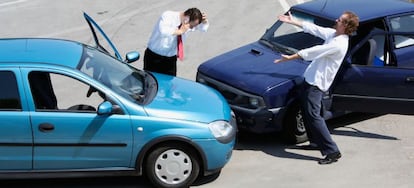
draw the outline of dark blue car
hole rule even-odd
[[[318,25],[330,27],[334,25],[336,19],[345,11],[349,10],[355,12],[360,18],[360,26],[357,31],[350,39],[350,44],[348,52],[333,85],[323,98],[323,115],[327,119],[349,112],[362,112],[408,114],[414,113],[414,4],[405,1],[393,0],[315,0],[294,6],[289,10],[296,19],[313,22]],[[210,86],[220,91],[227,100],[236,114],[239,129],[259,133],[281,131],[288,141],[301,142],[307,139],[298,103],[296,87],[303,81],[302,74],[310,62],[302,60],[297,60],[287,63],[274,64],[274,60],[280,58],[281,54],[292,54],[302,49],[310,47],[323,42],[320,38],[304,33],[302,29],[276,20],[274,25],[267,29],[264,35],[257,41],[213,58],[202,64],[198,67],[197,81]]]

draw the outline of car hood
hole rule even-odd
[[[204,85],[188,80],[176,77],[174,77],[162,74],[152,73],[156,78],[158,83],[158,90],[156,95],[152,102],[145,106],[145,110],[149,116],[175,119],[193,121],[208,123],[217,120],[230,120],[231,115],[229,105],[220,93],[213,89]]]
[[[301,77],[308,64],[300,60],[295,60],[288,62],[283,62],[277,64],[273,63],[274,60],[281,57],[279,53],[272,50],[262,45],[258,42],[256,42],[223,54],[207,61],[199,66],[198,71],[203,74],[208,76],[214,79],[232,86],[247,92],[260,95],[267,91],[284,82]]]

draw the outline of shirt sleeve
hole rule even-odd
[[[336,42],[332,42],[325,44],[321,45],[317,45],[312,47],[301,50],[298,53],[298,55],[307,61],[311,61],[315,59],[318,59],[322,57],[331,55],[332,54],[338,53],[340,50],[337,45]]]
[[[332,36],[336,32],[334,29],[330,28],[322,27],[309,22],[304,22],[302,23],[302,27],[304,31],[304,32],[309,33],[313,35],[321,38],[324,40],[326,40]]]
[[[197,26],[197,30],[204,32],[208,32],[207,31],[209,27],[209,23],[207,20],[207,23],[201,23]]]
[[[191,29],[187,30],[186,34],[188,32],[200,31],[203,32],[207,32],[207,31],[209,27],[209,22],[205,23],[201,23],[195,27]]]
[[[171,23],[174,23],[174,18],[169,12],[165,12],[161,15],[158,25],[159,23],[158,27],[160,31],[161,34],[167,36],[171,36],[175,32],[178,27],[179,26],[175,26]]]

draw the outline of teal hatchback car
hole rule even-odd
[[[20,38],[16,39],[0,39],[0,178],[38,178],[92,176],[103,175],[145,175],[157,187],[189,187],[198,177],[219,172],[230,159],[235,141],[236,127],[230,107],[221,94],[211,88],[195,82],[165,75],[142,71],[127,64],[137,60],[140,55],[136,52],[131,52],[126,55],[126,61],[122,59],[115,47],[102,30],[88,15],[84,14],[94,37],[96,46],[91,46],[77,42],[57,39]]]

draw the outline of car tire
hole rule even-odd
[[[146,174],[150,182],[157,187],[170,188],[177,188],[188,187],[195,181],[199,174],[200,168],[200,164],[196,154],[191,148],[178,144],[170,144],[161,146],[153,150],[148,156],[146,162]]]
[[[302,114],[301,111],[299,103],[295,103],[291,105],[290,106],[287,111],[283,122],[283,129],[282,134],[284,141],[285,141],[290,144],[294,144],[306,142],[308,140]]]

